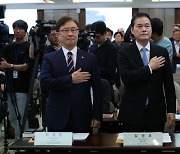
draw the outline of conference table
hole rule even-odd
[[[9,146],[9,151],[14,150],[16,154],[24,153],[28,154],[37,153],[41,154],[48,153],[58,153],[63,154],[67,153],[74,154],[80,153],[81,154],[85,154],[89,153],[94,154],[98,153],[105,154],[121,154],[125,153],[127,154],[134,153],[132,154],[141,153],[154,153],[152,154],[161,153],[171,153],[175,154],[176,153],[180,153],[180,135],[179,133],[175,133],[171,135],[172,142],[170,143],[164,143],[163,146],[127,146],[129,147],[123,146],[123,143],[118,143],[116,142],[118,134],[118,133],[111,134],[109,133],[99,133],[97,134],[90,134],[85,140],[77,141],[75,140],[72,145],[73,146],[34,146],[34,143],[29,143],[29,138],[22,138],[15,142],[13,144]]]

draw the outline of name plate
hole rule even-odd
[[[35,145],[72,145],[73,137],[73,133],[71,132],[35,132],[34,146]]]
[[[162,143],[163,139],[163,134],[162,132],[158,132],[150,133],[145,132],[143,133],[123,133],[124,140],[123,145],[126,146],[162,146],[163,144],[162,145],[163,141]]]

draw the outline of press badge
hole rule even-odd
[[[13,78],[18,78],[18,71],[14,70],[13,73]]]

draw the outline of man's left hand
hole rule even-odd
[[[166,120],[167,126],[168,128],[172,128],[174,126],[175,122],[175,114],[173,113],[168,113],[167,115],[167,119]]]
[[[91,127],[94,128],[98,128],[100,126],[101,122],[97,120],[93,119],[92,119],[91,123]]]

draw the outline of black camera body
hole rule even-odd
[[[84,39],[88,37],[88,36],[93,37],[95,36],[95,32],[91,31],[81,30],[79,32],[78,38],[79,36],[79,39]]]
[[[51,26],[49,25],[55,25],[56,24],[56,20],[43,21],[41,20],[36,20],[36,24],[37,22],[36,27],[38,27],[36,34],[39,36],[49,35],[51,32]]]
[[[55,25],[56,23],[56,21],[54,20],[44,21],[40,20],[36,20],[36,22],[37,24],[31,28],[29,33],[30,35],[30,41],[32,41],[34,45],[36,51],[43,50],[45,50],[45,46],[47,38],[47,37],[51,32],[51,25]]]
[[[9,33],[9,27],[3,22],[5,21],[0,21],[0,48],[3,48],[5,44],[10,42]]]
[[[77,46],[81,49],[87,51],[88,51],[90,45],[91,37],[94,37],[95,36],[95,32],[88,31],[84,30],[80,30],[79,33],[78,37],[78,41]]]

